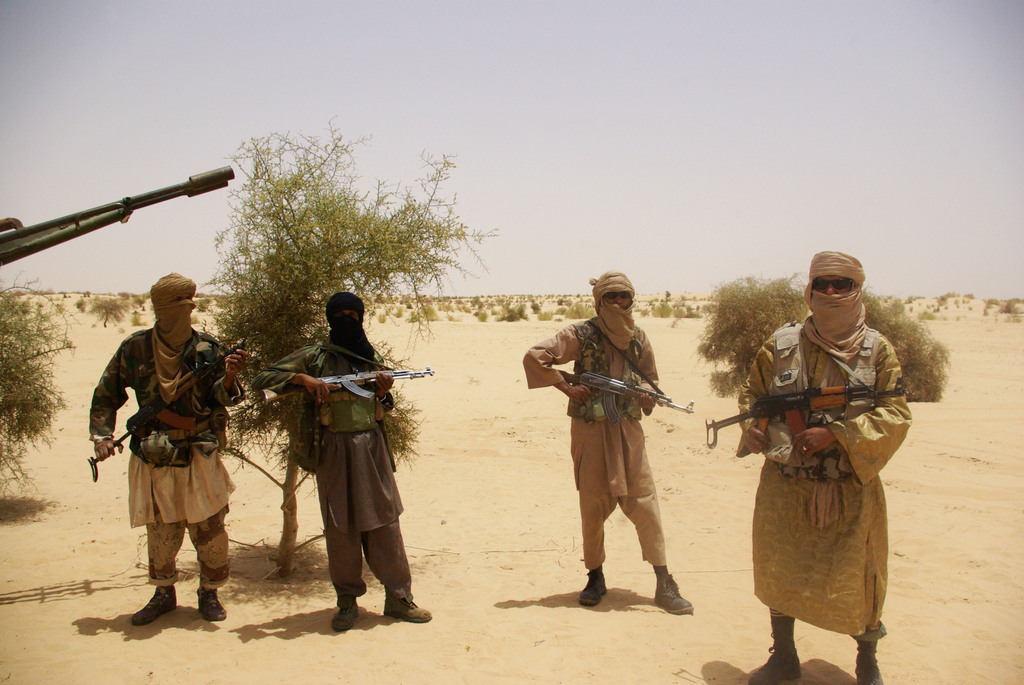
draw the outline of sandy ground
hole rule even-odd
[[[607,523],[607,597],[593,610],[578,607],[577,594],[585,582],[563,396],[554,390],[527,391],[520,362],[525,349],[565,325],[560,321],[481,322],[464,313],[458,321],[436,321],[431,339],[412,342],[408,322],[373,323],[372,337],[389,340],[416,368],[431,365],[437,376],[404,383],[405,396],[423,411],[419,457],[399,468],[398,478],[406,510],[401,520],[412,566],[416,600],[436,616],[428,625],[403,624],[382,616],[383,590],[371,577],[355,629],[335,635],[329,625],[334,600],[321,541],[308,547],[296,576],[285,581],[266,577],[274,569],[261,542],[275,543],[280,529],[280,493],[261,473],[230,464],[237,486],[230,512],[232,582],[220,593],[229,617],[219,624],[202,621],[195,610],[196,558],[187,540],[178,560],[187,577],[178,585],[179,609],[147,627],[132,628],[129,617],[147,601],[145,532],[127,525],[126,458],[108,460],[95,484],[88,472],[87,409],[94,383],[116,346],[133,328],[102,328],[81,314],[71,334],[78,350],[62,359],[60,374],[69,408],[56,417],[53,446],[32,451],[26,463],[33,487],[0,503],[0,683],[272,683],[276,682],[485,683],[740,683],[767,658],[770,642],[768,614],[752,593],[750,521],[760,459],[732,457],[736,428],[724,430],[717,450],[705,447],[704,420],[735,414],[735,401],[710,396],[707,366],[694,355],[702,320],[640,319],[656,350],[663,388],[682,404],[696,399],[695,416],[659,408],[644,424],[666,529],[670,568],[696,611],[692,617],[671,616],[653,605],[654,575],[641,557],[632,526],[619,512]],[[891,634],[879,645],[879,659],[887,683],[1022,683],[1024,676],[1024,473],[1018,446],[1024,415],[1024,325],[981,313],[981,302],[927,324],[952,353],[952,376],[942,404],[913,404],[914,424],[907,441],[882,475],[887,491],[891,539],[889,591],[884,618]],[[849,637],[798,624],[796,634],[806,683],[853,683],[855,644]],[[317,534],[321,526],[312,482],[300,492],[300,538]]]

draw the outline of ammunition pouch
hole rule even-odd
[[[188,440],[178,441],[177,445],[166,431],[154,431],[139,441],[140,456],[143,461],[156,467],[187,467],[191,461],[191,449]]]

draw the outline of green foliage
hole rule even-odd
[[[488,320],[489,314],[486,309],[479,309],[474,314],[478,321],[482,322],[486,322]]]
[[[103,327],[107,327],[107,322],[119,323],[123,321],[130,308],[130,304],[129,300],[121,297],[97,297],[92,299],[89,310],[94,315],[103,322]]]
[[[937,402],[941,400],[948,377],[950,358],[948,349],[942,344],[935,340],[927,328],[907,314],[903,305],[898,300],[884,299],[865,293],[864,298],[866,324],[876,329],[890,341],[900,362],[905,382],[909,390],[909,400],[919,402]]]
[[[537,321],[552,321],[554,314],[554,312],[548,311],[542,311],[537,313]]]
[[[137,310],[132,312],[130,320],[130,325],[133,327],[142,327],[144,324],[141,313]]]
[[[746,277],[718,286],[713,293],[697,351],[700,356],[717,367],[710,375],[710,385],[713,392],[720,397],[735,395],[747,376],[758,351],[774,330],[791,321],[803,320],[808,313],[802,294],[792,279],[783,278],[770,280]]]
[[[651,315],[655,318],[667,318],[672,316],[673,312],[673,308],[669,301],[663,300],[652,305],[651,310]]]
[[[49,444],[52,418],[65,404],[59,385],[53,380],[57,356],[64,350],[74,349],[68,335],[68,325],[62,315],[48,299],[18,297],[12,289],[0,290],[0,491],[6,491],[26,478],[21,465],[29,445]]]
[[[216,239],[222,262],[212,284],[228,296],[213,318],[219,335],[230,341],[248,337],[251,359],[242,381],[302,346],[329,337],[323,307],[333,293],[348,290],[372,302],[376,297],[402,301],[419,315],[416,324],[426,331],[426,288],[442,291],[452,272],[466,274],[458,255],[476,255],[475,248],[487,235],[469,230],[458,218],[443,191],[454,165],[449,157],[423,159],[426,171],[416,191],[380,182],[369,192],[359,189],[354,152],[363,141],[348,142],[331,126],[324,138],[278,134],[253,139],[241,145],[233,160],[244,176],[244,183],[230,190],[232,210],[230,225]],[[278,457],[285,455],[288,440],[297,430],[297,402],[284,401],[276,403],[250,402],[236,410],[232,424],[238,445],[275,446]],[[398,402],[400,409],[388,413],[387,424],[396,459],[413,453],[416,409],[406,402]],[[392,366],[401,364],[385,346],[373,341]],[[392,315],[400,318],[402,309],[397,306]]]
[[[1002,304],[1000,311],[1002,313],[1009,314],[1013,314],[1017,313],[1018,306],[1022,304],[1022,300],[1018,298],[1011,298]]]

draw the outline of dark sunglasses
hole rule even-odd
[[[609,292],[604,294],[602,298],[606,301],[611,302],[618,299],[632,300],[632,294],[627,291],[620,292]]]
[[[820,292],[825,292],[831,286],[835,292],[846,292],[854,288],[858,284],[852,279],[843,277],[831,279],[819,277],[812,280],[812,290]]]

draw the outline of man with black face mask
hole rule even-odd
[[[410,570],[398,520],[403,508],[394,475],[394,464],[380,426],[385,411],[395,406],[390,391],[394,378],[383,367],[383,360],[366,338],[363,328],[364,304],[353,293],[343,292],[332,295],[325,308],[330,330],[330,341],[306,346],[259,373],[252,384],[255,389],[283,392],[289,384],[301,386],[309,393],[302,417],[302,440],[292,447],[292,456],[301,467],[316,473],[331,579],[337,592],[339,610],[331,621],[334,631],[349,630],[359,616],[355,598],[367,592],[362,577],[363,555],[374,576],[386,587],[385,615],[417,624],[431,621],[432,615],[413,602]],[[362,398],[318,378],[376,370],[375,397]]]

